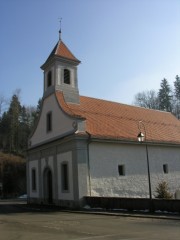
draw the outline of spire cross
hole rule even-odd
[[[59,40],[61,40],[61,24],[62,18],[59,18],[60,25],[59,36]]]

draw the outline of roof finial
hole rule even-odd
[[[62,18],[59,18],[60,25],[59,36],[59,42],[61,39],[61,24]]]

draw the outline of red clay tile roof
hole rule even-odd
[[[82,118],[81,115],[79,115],[73,112],[66,102],[65,101],[63,93],[60,91],[56,91],[55,93],[56,99],[57,97],[58,102],[60,105],[63,111],[69,115],[76,118]]]
[[[71,52],[68,48],[63,42],[64,41],[59,41],[59,42],[56,49],[55,55],[65,58],[70,59],[74,61],[78,61],[79,63],[79,61]]]
[[[65,112],[73,117],[80,117],[86,119],[86,131],[94,137],[108,139],[106,138],[115,139],[128,140],[137,141],[137,136],[139,132],[138,125],[139,121],[143,121],[146,129],[146,140],[149,141],[156,142],[169,143],[180,144],[180,121],[177,119],[170,113],[133,106],[118,103],[94,98],[80,96],[80,104],[65,103],[61,92],[57,92],[56,95],[59,103]],[[140,131],[144,132],[143,127]]]
[[[62,40],[59,40],[58,43],[57,43],[52,51],[46,61],[43,65],[49,61],[53,56],[56,56],[69,60],[79,63],[81,62],[72,54],[72,53],[68,48],[63,42]]]

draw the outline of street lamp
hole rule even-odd
[[[142,142],[146,143],[145,144],[146,152],[147,165],[148,179],[149,191],[150,207],[150,211],[152,211],[152,198],[151,183],[150,168],[149,163],[149,159],[148,148],[146,138],[146,129],[144,123],[141,121],[139,121],[139,126],[138,124],[139,129],[139,133],[137,137],[139,142],[143,143]],[[144,135],[141,131],[141,126],[142,124],[144,131]]]

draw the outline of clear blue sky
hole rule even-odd
[[[106,99],[123,103],[131,104],[136,93],[145,90],[158,90],[162,79],[166,77],[172,87],[176,75],[180,75],[180,0],[0,0],[0,88],[0,93],[7,97],[11,97],[15,89],[21,88],[21,102],[26,105],[36,105],[43,92],[43,74],[40,67],[44,62],[58,40],[59,23],[57,18],[62,17],[62,39],[78,59],[82,62],[79,67],[78,74],[80,95],[83,95]]]

